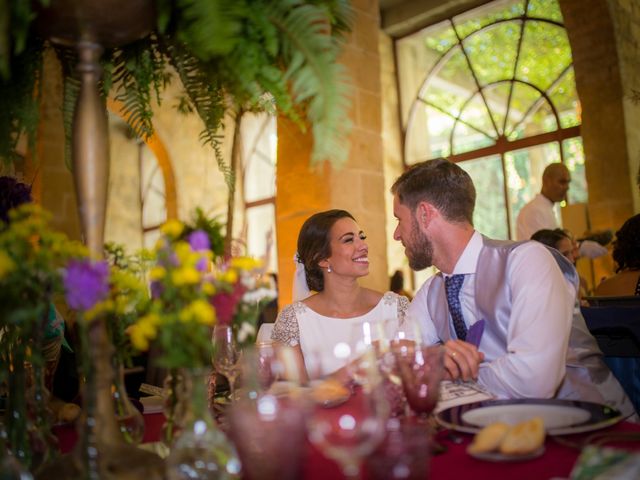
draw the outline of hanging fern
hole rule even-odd
[[[107,50],[103,56],[103,95],[112,94],[124,104],[126,120],[140,137],[147,138],[153,133],[153,95],[158,103],[169,78],[167,64],[175,69],[184,89],[177,106],[180,111],[195,111],[203,121],[202,141],[213,148],[218,165],[231,187],[233,179],[221,151],[221,132],[226,111],[278,111],[304,126],[310,124],[314,139],[313,162],[328,159],[340,164],[347,156],[348,114],[350,89],[344,68],[336,62],[344,33],[350,29],[353,14],[348,0],[156,0],[157,28],[151,35],[116,49]],[[40,61],[29,57],[34,63],[21,64],[30,54],[29,45],[43,49],[32,41],[32,32],[22,27],[19,32],[27,33],[24,53],[11,52],[10,78],[0,85],[0,157],[9,158],[19,134],[26,129],[33,133],[37,120],[37,106],[33,94]],[[76,55],[73,51],[58,49],[64,76],[64,121],[68,152],[74,107],[79,91],[79,84],[75,74]],[[24,0],[0,0],[0,18],[8,12],[28,26],[34,16]],[[0,47],[0,76],[5,72],[3,51]],[[21,45],[22,36],[10,32],[15,45]],[[0,21],[0,37],[6,34],[6,25]]]
[[[29,37],[20,54],[13,57],[9,67],[11,72],[11,78],[7,80],[0,80],[0,158],[6,162],[12,162],[20,159],[15,150],[18,141],[22,135],[26,135],[29,149],[34,150],[39,114],[39,103],[41,83],[43,43],[39,37]]]

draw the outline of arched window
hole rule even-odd
[[[499,0],[457,16],[397,41],[396,49],[404,144],[404,160],[407,165],[433,158],[444,157],[456,162],[472,176],[478,193],[474,222],[477,230],[496,238],[515,237],[515,220],[520,209],[539,191],[542,172],[547,163],[563,161],[572,173],[569,203],[585,202],[587,193],[584,171],[584,159],[580,134],[580,107],[576,91],[571,51],[557,0]]]

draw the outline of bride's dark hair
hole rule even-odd
[[[350,218],[356,220],[350,213],[344,210],[334,209],[315,214],[308,218],[304,223],[300,231],[297,244],[298,256],[299,261],[303,263],[305,270],[306,279],[309,289],[318,292],[324,290],[324,282],[322,270],[318,264],[331,255],[329,233],[336,221],[342,218]]]

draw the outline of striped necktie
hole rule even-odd
[[[459,299],[459,295],[464,279],[464,274],[456,274],[445,278],[445,287],[448,305],[456,335],[461,340],[466,340],[467,330],[462,312],[461,304]]]

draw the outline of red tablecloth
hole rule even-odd
[[[447,447],[447,452],[431,458],[429,480],[444,480],[462,478],[471,474],[474,480],[497,480],[501,479],[534,480],[548,479],[554,477],[568,477],[580,452],[576,449],[559,444],[551,437],[546,438],[545,453],[540,457],[527,461],[507,463],[495,463],[477,460],[467,454],[466,449],[473,436],[461,433],[462,443],[456,444],[449,437],[449,431],[442,431],[437,434],[437,440]],[[309,444],[303,466],[303,479],[308,480],[330,480],[343,478],[338,466],[331,460],[327,459],[313,446]],[[145,414],[145,433],[143,442],[155,441],[159,440],[164,417],[161,413]],[[77,438],[72,427],[66,426],[53,428],[60,441],[60,447],[63,453],[71,449]],[[601,432],[640,432],[640,425],[626,422],[622,422]],[[640,451],[640,442],[614,442],[607,445]],[[587,435],[572,435],[564,438],[577,441]],[[348,409],[348,403],[338,408]]]

